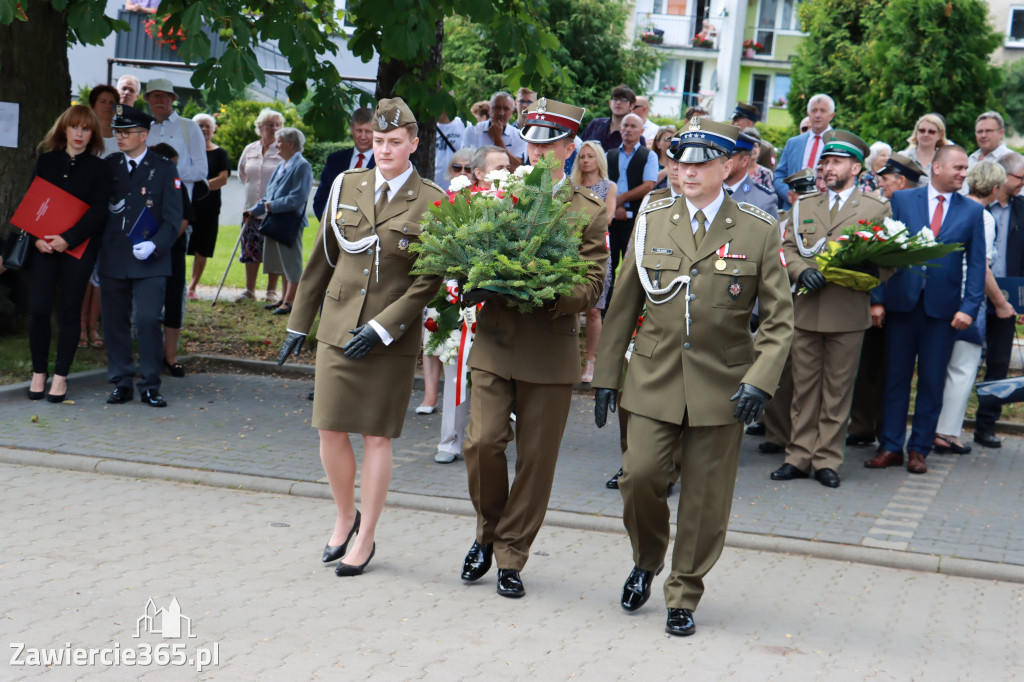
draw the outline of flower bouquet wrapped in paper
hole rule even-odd
[[[504,294],[514,308],[525,312],[550,302],[559,295],[571,293],[574,286],[581,284],[591,263],[579,256],[582,231],[588,220],[583,214],[568,211],[573,188],[567,181],[556,191],[551,171],[559,162],[551,158],[542,158],[536,167],[522,166],[513,174],[499,170],[489,176],[498,189],[486,190],[471,187],[467,181],[452,185],[452,198],[447,202],[436,202],[424,220],[419,242],[410,248],[419,255],[413,274],[429,274],[459,281],[465,292],[481,288]]]
[[[882,224],[864,220],[853,226],[844,229],[842,235],[834,242],[827,242],[816,256],[818,267],[827,281],[855,290],[868,291],[881,283],[877,275],[878,268],[889,267],[907,267],[918,265],[933,267],[938,265],[932,262],[953,252],[963,250],[962,244],[938,242],[929,227],[924,227],[916,234],[910,235],[904,223],[886,217]],[[798,293],[804,294],[808,291],[802,286]]]

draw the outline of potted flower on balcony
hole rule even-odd
[[[751,39],[743,41],[744,54],[744,58],[753,58],[756,54],[760,54],[764,53],[764,47],[762,44]]]
[[[641,41],[648,44],[657,45],[661,45],[664,41],[664,30],[652,27],[649,27],[644,29],[640,37]]]
[[[164,24],[170,16],[165,14],[164,16],[152,18],[147,20],[144,25],[145,31],[148,37],[158,46],[168,46],[172,51],[176,51],[178,47],[186,38],[185,32],[179,27],[175,32],[168,29],[165,31]]]
[[[772,102],[772,106],[776,108],[786,108],[788,103],[785,98],[780,97],[776,99]]]
[[[704,36],[702,33],[699,33],[694,36],[692,45],[696,48],[712,48],[714,44],[713,41]]]

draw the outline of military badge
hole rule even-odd
[[[410,243],[408,239],[403,237],[398,243],[398,249],[404,251],[408,250]]]
[[[148,208],[152,208],[154,204],[153,200],[151,199],[147,199],[145,203]]]
[[[720,259],[714,263],[715,270],[721,271],[725,269],[726,267],[726,263],[724,260]]]
[[[144,196],[145,195],[147,190],[145,189],[147,188],[143,187],[140,190],[140,194]]]
[[[734,300],[738,298],[742,292],[743,289],[737,278],[733,278],[733,282],[729,285],[728,290],[729,296]]]

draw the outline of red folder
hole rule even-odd
[[[75,225],[88,210],[89,205],[49,182],[37,176],[11,219],[10,223],[39,239],[49,235],[59,235]],[[78,259],[81,258],[89,242],[88,239],[81,244],[64,252]]]

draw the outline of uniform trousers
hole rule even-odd
[[[853,401],[848,432],[852,435],[870,442],[876,439],[881,432],[883,394],[885,382],[886,357],[885,348],[885,330],[880,327],[870,327],[865,331],[857,377],[853,393]]]
[[[142,378],[138,383],[138,389],[143,392],[152,389],[159,389],[164,359],[162,316],[167,276],[132,279],[118,279],[101,275],[101,304],[107,350],[108,380],[117,387],[131,388],[136,371],[132,348],[132,308],[135,303],[135,325],[137,329],[139,346],[139,372]]]
[[[54,253],[46,254],[36,251],[33,245],[29,263],[30,305],[29,336],[33,373],[48,373],[49,356],[51,337],[51,318],[56,297],[58,328],[54,374],[67,377],[74,358],[81,329],[81,309],[87,284],[95,262],[95,250],[89,251],[79,260],[66,253]]]
[[[547,510],[559,448],[570,407],[573,388],[571,384],[539,384],[503,378],[489,372],[473,368],[471,372],[473,402],[464,450],[470,495],[477,514],[477,543],[492,544],[497,566],[502,569],[522,570],[529,556],[529,550],[541,526]],[[517,418],[515,429],[516,449],[515,476],[510,488],[506,449],[514,434],[509,421],[514,402]]]
[[[786,360],[780,380],[779,386],[765,409],[762,421],[765,427],[765,442],[785,447],[789,444],[792,430],[791,411],[793,396],[793,385],[791,354]]]
[[[670,513],[668,505],[668,486],[678,474],[680,487],[675,543],[672,555],[671,571],[664,585],[666,607],[695,609],[704,591],[703,578],[718,560],[723,548],[730,514],[743,430],[740,423],[705,427],[691,427],[686,416],[682,425],[662,422],[632,412],[628,427],[628,448],[623,457],[623,474],[618,480],[624,506],[623,521],[632,543],[634,564],[642,570],[655,571],[664,563],[670,535]]]
[[[836,471],[843,462],[845,426],[850,412],[853,391],[864,333],[863,331],[827,333],[794,329],[791,349],[793,388],[791,413],[792,429],[785,462],[806,473],[827,468]]]
[[[464,396],[463,402],[456,407],[456,394],[459,375],[457,363],[453,362],[444,365],[444,383],[441,425],[441,435],[437,451],[461,455],[463,450],[463,440],[470,413],[470,395]]]
[[[609,226],[609,244],[610,248],[608,268],[613,274],[613,279],[616,270],[621,259],[629,247],[636,219],[635,217],[624,220],[612,220]],[[611,292],[609,289],[607,301],[611,301]]]

